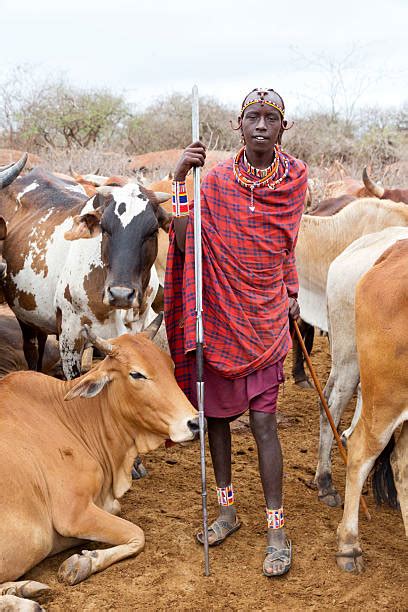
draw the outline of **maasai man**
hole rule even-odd
[[[255,89],[244,98],[238,123],[244,145],[235,158],[221,163],[207,174],[201,188],[202,224],[205,413],[208,423],[209,444],[217,487],[219,515],[209,528],[209,545],[220,544],[241,525],[237,515],[231,475],[231,442],[230,423],[249,408],[251,430],[257,443],[260,475],[265,499],[268,530],[266,554],[262,572],[267,576],[278,576],[287,572],[291,565],[291,543],[285,535],[282,495],[282,453],[277,431],[276,411],[279,386],[284,380],[283,363],[291,344],[288,315],[299,317],[297,300],[298,284],[294,253],[307,185],[306,165],[281,150],[281,137],[286,126],[284,101],[274,90]],[[205,146],[200,142],[195,142],[185,149],[174,172],[173,197],[174,216],[165,282],[165,312],[167,332],[177,380],[186,394],[194,401],[196,392],[195,358],[196,326],[194,274],[193,203],[187,201],[184,181],[191,168],[205,164]],[[203,543],[201,531],[196,538]]]

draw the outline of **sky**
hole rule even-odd
[[[364,106],[399,107],[408,101],[408,0],[344,0],[337,2],[318,0],[298,0],[275,2],[271,0],[82,0],[0,0],[0,82],[17,65],[28,64],[39,77],[64,78],[70,83],[81,88],[105,88],[123,95],[138,108],[144,108],[156,99],[173,92],[189,93],[194,84],[198,85],[200,95],[209,96],[238,109],[245,94],[255,87],[272,87],[283,95],[288,112],[305,112],[328,108],[333,100],[337,109],[347,112],[352,104]]]

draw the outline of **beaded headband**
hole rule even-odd
[[[255,99],[246,103],[241,109],[241,116],[242,118],[244,112],[250,105],[258,103],[265,104],[274,108],[279,111],[282,116],[283,119],[284,117],[284,108],[281,107],[275,103],[267,100],[261,99]]]

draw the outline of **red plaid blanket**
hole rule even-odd
[[[289,175],[274,191],[267,188],[256,188],[254,192],[255,212],[250,211],[250,191],[237,183],[234,177],[232,159],[226,160],[208,173],[201,187],[202,230],[204,355],[207,363],[225,378],[238,378],[272,364],[285,357],[291,345],[288,320],[288,296],[296,297],[298,289],[294,252],[307,186],[307,169],[304,163],[286,154],[289,160]],[[194,262],[193,209],[192,203],[186,238],[186,251],[183,255],[176,246],[174,230],[170,229],[170,242],[165,281],[165,321],[171,353],[176,366],[175,374],[181,388],[188,394],[191,387],[191,367],[188,354],[196,346],[196,330]],[[242,164],[241,171],[246,172]]]

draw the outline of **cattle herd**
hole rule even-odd
[[[142,551],[145,536],[139,527],[119,517],[119,498],[129,489],[135,456],[157,448],[163,441],[184,442],[197,438],[198,422],[195,410],[176,384],[170,357],[151,341],[161,325],[162,298],[168,238],[171,176],[148,186],[122,176],[77,175],[69,176],[48,172],[38,166],[23,175],[27,156],[0,169],[0,284],[2,303],[0,310],[0,437],[1,505],[0,606],[12,610],[40,609],[34,601],[48,586],[19,578],[46,557],[90,539],[111,546],[70,556],[60,567],[58,578],[71,586],[120,560]],[[357,404],[352,423],[342,435],[348,454],[344,514],[338,530],[337,566],[347,571],[360,571],[364,565],[358,535],[358,512],[362,486],[373,468],[376,498],[400,508],[408,535],[408,335],[406,323],[408,316],[408,190],[386,189],[373,182],[364,169],[362,183],[349,178],[327,187],[328,199],[312,204],[309,190],[296,249],[300,288],[301,327],[310,351],[315,327],[329,335],[332,364],[324,392],[336,424],[356,391]],[[331,507],[342,504],[332,479],[330,455],[334,436],[322,411],[316,480],[319,499]],[[293,375],[297,385],[310,387],[299,348],[295,344]],[[87,367],[84,363],[85,348],[95,347],[103,359]]]

